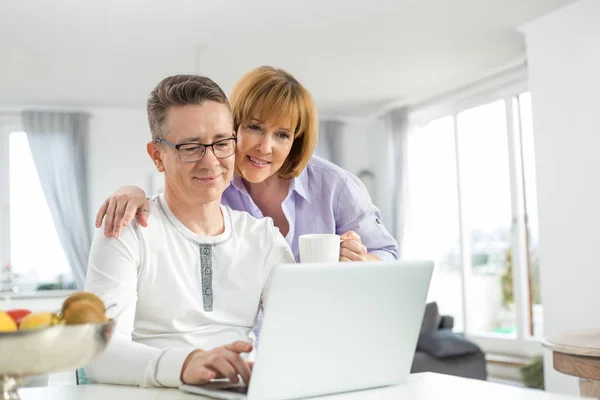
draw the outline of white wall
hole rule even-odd
[[[374,203],[380,208],[384,224],[389,228],[392,226],[393,212],[393,200],[391,176],[392,172],[389,167],[390,163],[390,155],[388,151],[388,138],[383,121],[375,118],[347,118],[342,141],[344,151],[341,166],[356,175],[364,168],[373,171],[376,177],[375,190],[373,197]]]
[[[146,152],[146,144],[151,138],[145,109],[91,109],[90,129],[88,141],[87,162],[87,173],[89,185],[89,210],[91,221],[95,218],[97,210],[104,200],[120,186],[129,184],[141,186],[147,192],[150,188],[150,180],[155,168]]]
[[[156,170],[146,152],[145,145],[150,139],[150,133],[147,121],[146,111],[142,109],[106,108],[88,109],[91,114],[87,156],[87,171],[89,186],[89,213],[92,220],[103,201],[120,186],[129,184],[141,186],[146,191],[150,191],[150,180]],[[384,222],[390,227],[393,216],[389,164],[390,160],[387,143],[387,134],[382,121],[374,118],[353,118],[347,120],[341,143],[344,149],[341,166],[356,175],[363,169],[373,170],[376,177],[376,192],[374,198],[376,204],[381,210]]]
[[[600,218],[600,180],[598,176],[600,169],[600,102],[598,96],[600,92],[600,0],[592,0],[579,3],[533,22],[524,27],[526,37],[529,68],[529,81],[532,97],[536,158],[540,230],[541,285],[544,308],[544,332],[549,335],[566,330],[596,328],[600,327],[598,286],[600,282],[599,234]],[[546,349],[545,358],[546,389],[550,391],[577,393],[576,379],[553,371],[550,352]]]

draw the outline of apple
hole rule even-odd
[[[6,315],[7,313],[13,320],[16,324],[18,326],[19,326],[23,318],[28,315],[31,314],[31,311],[27,309],[12,309],[14,310],[10,310],[6,311]]]

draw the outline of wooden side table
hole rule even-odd
[[[592,397],[600,399],[600,329],[598,330],[572,331],[550,336],[543,341],[543,346],[553,351],[553,365],[555,370],[579,378],[579,383],[580,395]]]

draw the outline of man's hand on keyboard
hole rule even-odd
[[[240,353],[250,353],[254,347],[249,343],[241,341],[237,341],[232,343],[209,351],[198,349],[189,354],[183,365],[181,373],[181,381],[186,384],[195,385],[203,385],[216,378],[227,378],[233,383],[239,383],[238,375],[242,377],[243,382],[247,385],[250,379],[252,363],[247,362],[241,357]]]

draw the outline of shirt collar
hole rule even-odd
[[[310,199],[308,189],[308,173],[306,168],[298,177],[294,178],[290,181],[290,191],[294,191],[297,193],[308,202],[310,203]],[[249,196],[249,194],[246,188],[243,183],[242,178],[238,175],[234,174],[231,184],[239,191]]]
[[[249,195],[243,183],[242,178],[238,175],[234,173],[233,176],[233,178],[231,184],[239,191],[248,195]]]
[[[306,167],[298,177],[292,179],[290,183],[290,189],[296,192],[302,197],[310,204],[310,198],[308,188],[308,173]]]

